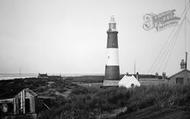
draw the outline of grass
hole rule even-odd
[[[46,79],[34,79],[29,78],[27,79],[20,79],[8,81],[0,81],[0,97],[5,92],[10,92],[10,89],[25,88],[29,88],[33,90],[38,93],[57,97],[56,100],[50,110],[45,110],[40,113],[41,119],[63,119],[61,118],[70,119],[88,119],[103,118],[102,115],[112,115],[114,111],[112,110],[118,110],[127,107],[127,110],[124,111],[117,114],[117,117],[113,117],[112,118],[123,119],[174,119],[172,118],[181,119],[190,119],[190,85],[182,86],[177,86],[169,87],[168,85],[148,86],[144,86],[138,87],[131,89],[112,87],[108,88],[98,88],[92,87],[87,88],[78,86],[72,84],[71,79],[66,80]],[[67,98],[59,95],[59,96],[54,93],[56,91],[63,93],[71,89],[71,92]],[[54,82],[49,87],[48,82]],[[107,118],[111,118],[111,117],[104,117]]]
[[[177,112],[184,118],[189,117],[190,110],[189,106],[190,106],[190,86],[178,86],[170,87],[166,85],[162,85],[158,86],[143,86],[132,89],[118,88],[108,88],[104,89],[92,88],[86,88],[80,87],[74,88],[71,94],[69,99],[66,99],[64,103],[58,107],[54,108],[50,111],[51,114],[48,119],[61,119],[62,117],[66,118],[83,119],[90,119],[97,118],[97,116],[100,116],[105,113],[109,113],[110,111],[110,116],[113,109],[118,109],[123,107],[127,107],[127,111],[119,114],[117,117],[122,119],[127,118],[133,119],[148,118],[154,118],[154,116],[159,119],[165,118],[170,119],[171,115]],[[177,119],[181,119],[179,115]]]

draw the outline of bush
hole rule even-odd
[[[175,106],[180,106],[189,105],[190,103],[190,88],[189,86],[177,87],[179,86],[171,87],[170,87],[166,85],[160,85],[158,86],[144,86],[138,87],[131,89],[121,88],[117,88],[115,87],[102,89],[92,88],[77,87],[73,89],[69,99],[67,99],[62,103],[58,103],[61,105],[57,108],[55,108],[51,111],[52,117],[51,115],[51,119],[61,119],[62,117],[66,118],[83,119],[96,118],[96,116],[101,114],[105,112],[110,112],[114,109],[117,109],[123,107],[127,107],[127,113],[133,112],[142,109],[149,107],[155,107],[151,109],[157,110],[163,108],[169,108]]]

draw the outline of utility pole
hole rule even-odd
[[[134,63],[134,76],[136,73],[136,60]]]
[[[188,52],[185,52],[185,70],[187,70],[187,62],[188,56]]]
[[[19,69],[19,75],[21,75],[21,66]]]

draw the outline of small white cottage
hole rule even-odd
[[[120,86],[118,87],[127,87],[125,88],[139,87],[140,86],[140,82],[132,75],[133,76],[128,76],[124,75],[124,77],[120,80],[118,85]]]

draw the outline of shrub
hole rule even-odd
[[[169,108],[173,106],[180,106],[189,105],[190,103],[190,88],[189,86],[177,87],[179,86],[170,87],[166,85],[160,85],[158,86],[144,86],[138,87],[131,89],[121,88],[117,88],[115,87],[102,89],[92,88],[77,87],[73,89],[71,94],[69,98],[63,101],[63,103],[58,103],[61,105],[57,108],[53,108],[51,111],[51,119],[61,119],[62,117],[66,118],[83,119],[96,118],[96,116],[104,112],[108,112],[118,108],[125,107],[127,107],[127,113],[133,112],[142,109],[149,107],[153,107],[152,109],[156,110],[162,108]]]

